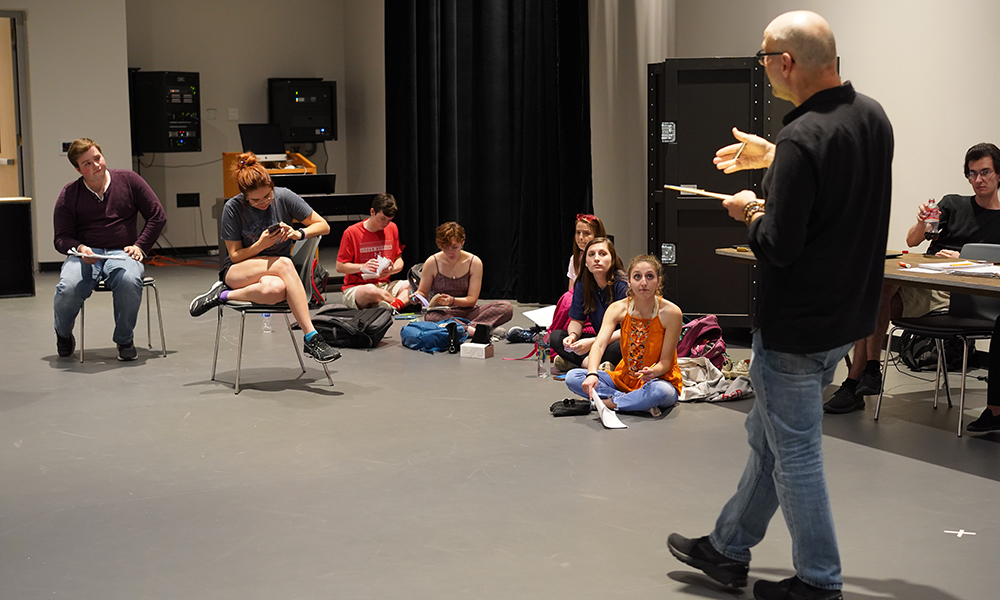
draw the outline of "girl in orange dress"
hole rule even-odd
[[[677,364],[676,347],[682,325],[682,311],[674,304],[662,298],[662,266],[655,257],[646,255],[633,258],[627,269],[629,288],[628,297],[611,304],[606,312],[597,337],[590,351],[587,365],[598,365],[614,330],[621,325],[621,347],[623,358],[612,371],[573,369],[566,375],[566,383],[570,390],[586,399],[594,389],[608,408],[623,411],[650,411],[655,415],[676,402],[683,385],[680,370]]]

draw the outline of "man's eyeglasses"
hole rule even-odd
[[[595,215],[589,214],[580,213],[576,215],[575,220],[579,221],[582,220],[588,222],[593,222],[597,221],[597,217]]]
[[[760,65],[764,67],[764,57],[769,56],[779,56],[786,53],[784,52],[767,52],[760,50],[754,55]],[[794,63],[794,58],[792,58],[792,62]]]
[[[979,171],[971,170],[967,171],[967,177],[970,182],[977,180],[981,176],[984,181],[996,172],[991,169],[983,169]]]

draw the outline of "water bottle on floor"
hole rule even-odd
[[[548,344],[544,341],[545,331],[536,334],[536,352],[537,374],[538,378],[548,378],[550,374],[550,369],[548,361],[549,349]]]
[[[262,331],[267,334],[272,333],[273,329],[271,321],[271,313],[262,313],[263,320]]]

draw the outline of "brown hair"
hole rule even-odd
[[[609,293],[613,292],[615,282],[622,276],[623,264],[615,249],[613,243],[607,237],[596,237],[588,243],[583,252],[584,257],[591,247],[597,244],[606,244],[612,259],[607,276],[607,285],[603,293]],[[575,285],[582,285],[583,305],[583,310],[588,315],[597,309],[595,296],[601,292],[594,275],[585,267],[579,274]],[[608,303],[614,301],[613,293]],[[600,329],[600,324],[595,324],[596,329]]]
[[[397,205],[393,195],[386,193],[380,193],[375,196],[372,205],[372,209],[377,213],[381,212],[388,217],[394,217],[397,211]]]
[[[248,152],[237,155],[237,160],[233,163],[232,171],[240,192],[246,195],[247,192],[264,187],[268,187],[273,189],[274,185],[269,175],[266,170],[259,162],[256,156],[253,152]]]
[[[445,249],[455,243],[464,243],[466,236],[464,228],[456,222],[445,222],[436,229],[436,243],[440,249]]]
[[[586,253],[579,248],[575,240],[575,228],[577,223],[583,223],[587,225],[593,233],[595,238],[604,238],[607,234],[604,226],[602,222],[598,217],[588,214],[578,214],[574,224],[574,231],[572,247],[572,252],[574,268],[578,278],[582,273],[584,262],[583,258]]]
[[[630,260],[627,271],[628,277],[628,281],[631,282],[631,275],[634,268],[639,264],[644,262],[652,266],[657,275],[658,283],[655,292],[656,296],[662,296],[664,274],[662,265],[658,259],[651,255],[638,255]],[[633,293],[629,285],[628,296],[632,297]]]
[[[67,156],[72,165],[79,170],[78,158],[92,147],[96,147],[98,151],[103,155],[103,152],[100,146],[94,141],[88,138],[81,138],[73,141],[70,145],[67,151]]]

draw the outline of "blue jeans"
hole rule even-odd
[[[101,260],[91,266],[76,257],[70,255],[63,263],[54,298],[54,329],[58,336],[70,337],[73,331],[75,320],[85,300],[89,298],[98,282],[104,278],[113,295],[115,329],[112,338],[116,344],[127,344],[132,342],[134,329],[142,299],[144,268],[143,264],[128,257],[123,250],[92,248],[94,253],[99,254],[127,256],[125,260]]]
[[[797,576],[808,584],[827,589],[842,588],[840,559],[823,468],[822,443],[822,390],[832,382],[836,364],[847,354],[850,344],[827,351],[805,354],[793,354],[764,349],[759,330],[753,334],[753,351],[750,369],[756,400],[745,422],[751,452],[736,493],[725,505],[709,538],[716,550],[734,560],[751,561],[750,549],[763,539],[770,520],[780,504],[792,541],[792,559]]]
[[[673,385],[661,379],[656,379],[646,383],[638,390],[631,392],[623,392],[617,389],[611,377],[606,371],[600,370],[598,374],[599,380],[596,391],[600,398],[612,398],[620,411],[646,411],[655,406],[664,409],[670,407],[677,401],[678,393]],[[582,384],[587,375],[587,370],[581,368],[569,370],[565,378],[565,382],[570,391],[584,398],[589,398],[582,388]]]

